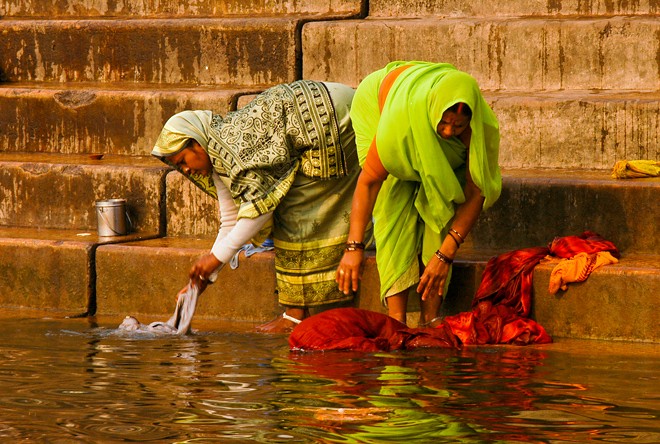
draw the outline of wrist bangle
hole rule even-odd
[[[444,254],[438,249],[435,253],[435,256],[440,260],[450,265],[453,263],[453,259],[451,259],[447,256]]]
[[[448,235],[453,239],[456,244],[457,248],[460,248],[461,243],[459,241],[455,235],[451,232],[449,232]]]
[[[355,241],[348,241],[345,247],[345,251],[349,251],[364,250],[365,248],[365,244],[361,242]]]
[[[448,230],[452,233],[456,234],[461,241],[462,244],[465,240],[464,236],[463,236],[456,230],[452,228],[451,228]]]

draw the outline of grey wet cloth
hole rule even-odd
[[[190,282],[185,291],[178,295],[175,311],[168,321],[164,322],[153,322],[147,325],[140,323],[134,316],[127,316],[119,326],[118,329],[123,331],[178,335],[185,335],[191,333],[191,323],[196,307],[199,291],[197,287]]]

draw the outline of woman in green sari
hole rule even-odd
[[[414,62],[394,62],[368,76],[360,83],[353,101],[351,114],[362,171],[354,195],[347,248],[336,273],[336,282],[345,295],[357,290],[360,277],[366,228],[373,218],[377,265],[381,284],[381,299],[387,307],[389,316],[406,323],[408,291],[413,288],[422,296],[420,326],[430,326],[437,322],[438,311],[451,276],[451,265],[458,251],[482,210],[491,206],[499,197],[501,190],[501,176],[498,164],[499,126],[496,117],[484,99],[474,78],[449,64]]]
[[[261,93],[245,107],[222,117],[210,111],[184,111],[169,118],[151,154],[178,170],[205,192],[219,200],[221,219],[220,230],[211,251],[200,258],[190,269],[190,277],[203,291],[217,272],[245,244],[251,242],[258,244],[270,236],[274,240],[276,279],[279,301],[285,308],[284,314],[258,329],[270,332],[287,331],[308,315],[310,308],[349,301],[353,296],[337,289],[334,278],[347,238],[351,200],[359,172],[354,136],[349,113],[354,90],[342,84],[298,81],[290,84],[276,86]]]

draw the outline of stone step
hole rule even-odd
[[[635,15],[660,14],[660,7],[655,0],[642,0],[633,2],[600,0],[593,1],[573,0],[501,0],[497,1],[487,0],[445,0],[438,2],[433,2],[425,0],[369,0],[369,17],[421,17],[430,15],[447,17],[500,16],[515,17],[524,16],[607,15]]]
[[[295,80],[299,75],[299,27],[302,20],[286,16],[278,18],[229,18],[225,19],[193,18],[113,20],[0,20],[0,53],[4,55],[0,63],[0,70],[6,81],[17,82],[129,82],[147,84],[221,85],[228,87],[275,84]]]
[[[544,167],[548,168],[609,169],[619,160],[643,159],[660,160],[660,91],[617,92],[575,91],[533,92],[499,92],[485,91],[484,95],[498,117],[501,135],[500,164],[508,168],[527,168]]]
[[[660,330],[655,320],[654,298],[660,290],[660,256],[624,256],[619,263],[596,270],[584,283],[570,284],[567,291],[552,295],[548,291],[548,279],[552,268],[548,265],[538,265],[534,276],[534,316],[552,335],[560,337],[660,341]],[[137,242],[100,246],[96,251],[96,301],[99,315],[117,315],[136,314],[167,318],[173,310],[177,292],[187,284],[187,272],[192,263],[210,248],[208,240],[177,238],[162,238]],[[276,303],[273,252],[254,254],[246,259],[242,255],[237,269],[223,268],[215,285],[209,287],[199,301],[196,317],[261,322],[272,319],[283,311]],[[463,251],[456,264],[450,292],[444,305],[444,316],[468,310],[487,260],[494,255],[492,251],[474,251]],[[378,279],[373,255],[369,252],[360,291],[351,305],[370,310],[385,312],[379,300]],[[409,325],[416,325],[418,317],[417,298],[412,297],[409,303]]]
[[[105,153],[110,154],[145,155],[149,153],[165,122],[170,116],[184,109],[210,109],[223,115],[243,105],[266,86],[255,86],[243,89],[221,89],[214,87],[168,87],[161,85],[150,87],[108,84],[31,85],[27,84],[0,83],[0,114],[8,117],[0,121],[0,150],[7,152]],[[512,168],[529,167],[610,169],[618,159],[660,159],[660,92],[608,92],[576,91],[520,92],[484,91],[485,96],[500,120],[501,132],[501,166]]]
[[[169,169],[153,157],[104,156],[100,161],[84,155],[24,153],[0,153],[0,227],[22,227],[85,230],[96,230],[98,226],[95,201],[121,197],[127,200],[127,209],[132,225],[132,231],[146,235],[157,235],[165,232],[161,206],[164,201],[164,178]]]
[[[393,60],[425,60],[451,63],[475,76],[483,89],[492,90],[659,90],[660,74],[656,55],[660,47],[660,21],[655,17],[616,16],[605,18],[590,18],[578,17],[561,19],[534,17],[513,20],[505,18],[444,18],[349,20],[309,23],[304,26],[302,40],[303,78],[328,79],[356,86],[363,77]]]
[[[532,317],[545,327],[551,336],[589,339],[630,340],[656,342],[660,339],[660,328],[655,318],[655,308],[660,290],[660,254],[641,255],[623,253],[618,264],[607,265],[596,270],[584,282],[568,284],[568,289],[552,294],[548,290],[550,276],[555,265],[553,262],[543,262],[536,266],[533,277],[533,294]],[[473,297],[479,285],[486,263],[480,260],[476,249],[460,256],[464,259],[456,263],[449,294],[441,311],[444,316],[470,310]],[[548,244],[549,239],[540,245]]]
[[[280,0],[146,0],[128,0],[119,2],[103,0],[69,0],[53,2],[37,2],[30,0],[1,0],[0,5],[0,16],[9,17],[77,18],[82,17],[134,18],[139,17],[171,17],[175,16],[186,17],[209,17],[248,16],[297,15],[351,16],[358,15],[362,8],[362,0],[310,0],[300,1]]]
[[[466,241],[478,249],[510,250],[531,245],[543,245],[555,237],[581,233],[586,230],[594,231],[613,241],[621,251],[656,254],[660,251],[658,247],[660,208],[657,204],[660,187],[660,178],[625,180],[611,179],[609,171],[542,169],[504,169],[503,174],[503,191],[501,197],[492,208],[482,214]],[[216,201],[200,191],[179,173],[173,172],[167,175],[166,183],[167,193],[166,212],[168,236],[193,236],[215,238],[219,226],[218,207]]]
[[[543,245],[555,237],[581,233],[586,230],[594,231],[613,242],[621,252],[659,254],[660,224],[660,207],[657,200],[660,195],[660,178],[621,180],[611,178],[609,172],[603,171],[528,169],[523,170],[503,170],[503,189],[501,197],[492,208],[482,214],[467,240],[480,249],[486,248],[511,250],[531,245]]]
[[[96,270],[94,263],[94,255],[97,246],[103,244],[149,238],[150,236],[140,233],[134,233],[126,236],[106,237],[99,237],[96,231],[66,230],[58,230],[35,228],[10,228],[0,227],[0,306],[4,308],[34,308],[60,312],[72,315],[91,312],[95,312]]]
[[[111,83],[38,84],[14,83],[0,83],[0,115],[5,116],[0,121],[0,152],[40,152],[82,154],[95,153],[144,156],[149,154],[164,124],[171,115],[186,109],[210,109],[223,114],[233,109],[240,94],[253,92],[265,88],[256,86],[240,90],[205,86],[189,87],[157,85],[141,86]]]

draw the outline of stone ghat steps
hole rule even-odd
[[[16,20],[12,19],[0,20],[0,51],[3,55],[0,65],[0,71],[7,82],[79,82],[83,81],[185,84],[194,86],[199,84],[233,86],[269,85],[291,81],[299,77],[299,65],[297,61],[300,49],[299,28],[304,20],[288,16],[214,19],[200,18],[143,19],[127,20]]]
[[[36,2],[29,0],[3,0],[0,4],[0,16],[13,17],[121,17],[196,16],[235,16],[312,14],[354,15],[359,13],[368,6],[369,15],[376,17],[394,16],[399,17],[438,15],[443,16],[521,16],[608,15],[640,15],[660,13],[660,8],[654,0],[620,1],[596,0],[592,1],[574,0],[502,0],[495,2],[491,0],[444,0],[440,2],[431,2],[427,0],[319,0],[292,1],[286,0],[209,0],[202,2],[195,0],[130,0],[119,2],[109,2],[105,0],[67,0],[54,3]]]
[[[488,0],[445,0],[436,2],[425,0],[369,0],[369,17],[416,17],[433,15],[450,17],[495,16],[515,17],[526,16],[548,16],[633,15],[660,14],[660,6],[655,0],[625,1],[595,0],[591,1],[577,0],[500,0],[496,1]]]
[[[165,191],[165,176],[170,169],[153,157],[104,156],[101,160],[95,160],[85,155],[18,153],[0,153],[0,227],[27,227],[94,231],[98,228],[95,201],[116,198],[127,198],[127,209],[133,225],[133,231],[147,235],[157,235],[165,232],[162,207]]]
[[[620,251],[653,254],[660,253],[658,242],[660,238],[660,207],[657,200],[660,195],[660,178],[632,179],[619,180],[611,178],[608,171],[527,169],[504,169],[503,174],[503,190],[500,199],[487,211],[481,215],[468,240],[479,248],[510,249],[520,248],[529,245],[545,245],[555,237],[579,234],[586,230],[596,232],[614,243]]]
[[[586,230],[597,232],[613,242],[621,251],[654,254],[658,253],[660,209],[657,204],[660,187],[660,178],[625,180],[611,179],[609,171],[547,169],[503,169],[503,194],[492,208],[482,214],[467,239],[468,243],[479,249],[509,250],[531,245],[545,245],[555,237],[578,234]],[[166,178],[167,236],[206,236],[214,238],[218,228],[217,205],[213,200],[201,192],[180,174],[172,172]]]
[[[11,81],[79,82],[84,81],[223,85],[227,87],[288,82],[300,78],[338,81],[354,86],[370,72],[393,60],[424,60],[448,62],[474,75],[485,90],[657,90],[660,83],[657,55],[660,45],[660,21],[654,16],[625,16],[561,19],[538,17],[511,19],[497,17],[341,20],[308,21],[290,16],[279,17],[142,19],[128,20],[24,20],[8,19],[0,21],[0,53],[5,54],[0,66],[5,79]]]
[[[174,307],[176,293],[186,285],[188,269],[196,258],[208,251],[211,239],[181,238],[98,238],[92,233],[81,233],[69,230],[10,229],[0,228],[0,304],[1,308],[46,310],[69,316],[95,313],[100,315],[117,316],[128,314],[161,318],[169,317]],[[660,290],[660,256],[623,254],[620,263],[599,268],[584,282],[570,284],[567,290],[553,295],[548,292],[548,283],[553,264],[539,264],[534,271],[534,299],[532,316],[542,324],[551,335],[560,337],[648,341],[660,341],[660,329],[655,321],[655,303]],[[273,251],[245,257],[241,254],[238,269],[225,268],[199,301],[196,318],[263,323],[282,312],[276,301]],[[468,310],[488,259],[501,252],[464,248],[456,262],[450,291],[443,305],[442,314],[449,315]],[[385,311],[379,300],[379,283],[373,254],[369,252],[360,291],[350,305],[376,311]],[[418,325],[418,299],[413,295],[409,303],[409,325]]]
[[[656,55],[660,47],[660,20],[655,16],[588,17],[562,18],[533,17],[514,19],[493,17],[453,18],[438,17],[353,20],[309,23],[304,26],[302,35],[303,77],[328,79],[356,86],[366,75],[393,60],[423,60],[452,63],[460,69],[472,74],[485,90],[657,90],[660,83],[660,72]]]
[[[11,17],[75,18],[84,17],[96,17],[119,18],[190,16],[200,17],[209,16],[217,17],[246,16],[297,15],[352,16],[360,14],[362,7],[362,0],[310,0],[300,1],[278,0],[127,0],[118,2],[103,0],[66,0],[54,2],[37,2],[30,0],[1,0],[0,5],[0,16]]]
[[[660,291],[660,256],[624,255],[619,264],[607,266],[595,271],[585,282],[570,285],[568,290],[552,295],[548,292],[548,281],[553,266],[539,264],[534,275],[534,317],[544,325],[552,335],[564,337],[656,341],[660,339],[660,330],[655,319],[655,301]],[[132,243],[99,246],[96,252],[96,302],[99,315],[143,314],[159,317],[169,316],[173,308],[175,295],[187,282],[188,269],[197,257],[207,252],[211,241],[180,238],[163,238]],[[237,269],[223,268],[217,281],[200,299],[197,315],[201,317],[264,322],[278,315],[282,310],[276,304],[273,252],[255,254],[246,259],[242,255]],[[466,249],[456,263],[452,285],[444,307],[444,315],[468,310],[487,260],[496,253],[492,251]],[[373,256],[367,259],[360,292],[351,305],[371,310],[384,311],[379,299],[379,283]],[[417,325],[418,313],[417,297],[411,297],[409,305],[409,325]]]
[[[95,252],[98,246],[109,243],[152,238],[154,234],[136,233],[119,237],[99,237],[96,230],[57,229],[0,227],[0,306],[8,308],[18,308],[22,307],[37,308],[74,315],[95,312],[96,288]]]
[[[4,116],[0,121],[0,152],[34,152],[84,154],[94,153],[141,156],[148,155],[167,119],[178,112],[187,109],[210,109],[223,115],[234,108],[239,96],[264,90],[264,85],[236,89],[208,86],[156,85],[144,86],[122,83],[97,83],[51,84],[50,83],[0,83],[0,115]]]
[[[0,83],[0,114],[7,117],[0,121],[0,150],[7,152],[99,153],[141,156],[149,153],[167,119],[177,112],[187,109],[210,109],[223,115],[244,105],[253,95],[268,86],[262,85],[240,88],[227,88],[212,86],[150,85],[85,82],[69,84],[32,83]],[[530,167],[608,169],[619,159],[660,159],[660,91],[619,91],[615,92],[575,91],[550,91],[536,92],[487,90],[483,93],[499,118],[501,130],[500,165],[511,168]]]
[[[501,133],[500,165],[509,168],[534,168],[540,166],[548,168],[609,169],[619,160],[644,159],[660,159],[660,90],[652,91],[597,91],[497,92],[485,91],[484,95],[498,117]]]

